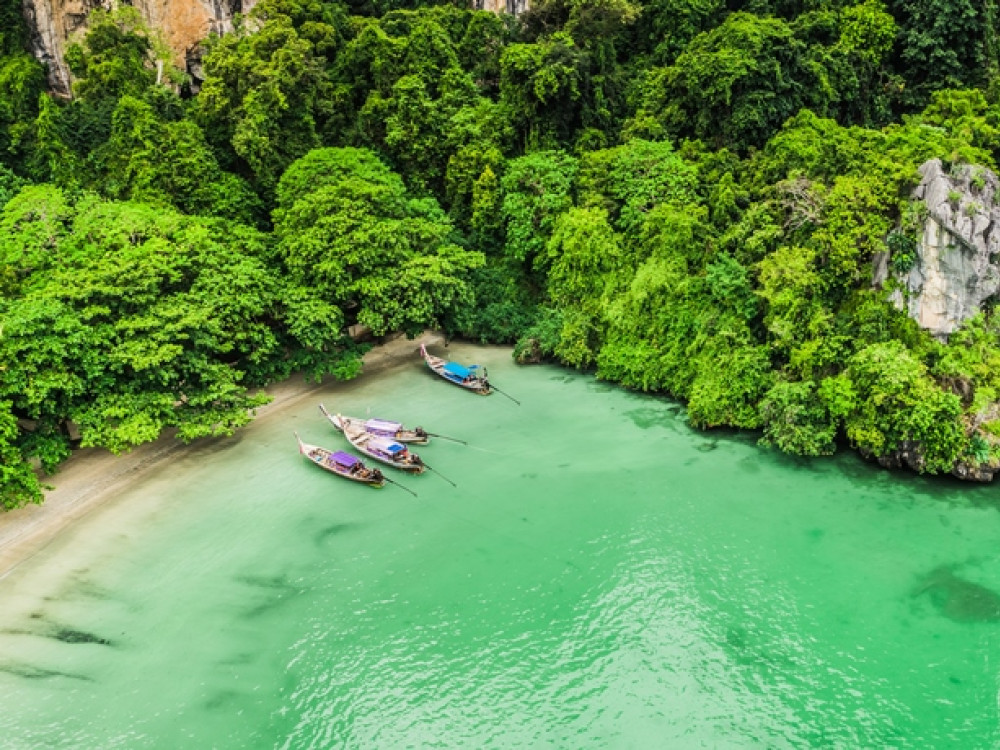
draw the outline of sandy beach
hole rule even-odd
[[[54,488],[46,492],[45,502],[0,514],[0,579],[43,549],[74,522],[101,507],[127,484],[136,480],[145,472],[181,452],[193,450],[205,440],[187,446],[168,433],[156,441],[137,447],[127,454],[115,455],[103,449],[91,448],[78,450],[63,464],[58,473],[44,480]],[[362,378],[413,358],[421,343],[436,345],[445,341],[439,333],[426,332],[415,340],[400,336],[375,347],[364,356]],[[257,419],[275,417],[309,395],[333,382],[332,378],[319,383],[297,376],[266,388],[273,400],[258,410]],[[244,430],[253,428],[251,423]]]

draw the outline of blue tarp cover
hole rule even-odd
[[[345,467],[351,467],[358,463],[359,459],[343,451],[338,451],[332,454],[332,457],[335,462]]]
[[[369,440],[369,446],[376,448],[387,453],[394,454],[405,450],[404,446],[392,440],[380,438],[373,438]]]
[[[444,370],[449,373],[456,376],[461,379],[464,379],[468,377],[472,374],[470,369],[454,362],[449,362],[444,365]]]

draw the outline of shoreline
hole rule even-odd
[[[171,431],[154,441],[138,446],[127,453],[116,455],[102,448],[87,448],[76,450],[46,482],[54,488],[45,492],[45,501],[39,505],[31,505],[0,514],[0,579],[6,577],[19,566],[36,555],[78,520],[108,504],[117,491],[172,456],[214,439],[204,438],[187,445],[177,440]],[[421,343],[433,345],[444,342],[443,335],[428,331],[411,340],[400,335],[374,347],[363,356],[362,378],[410,360]],[[308,382],[299,374],[263,389],[273,398],[271,402],[258,409],[252,422],[240,430],[252,428],[253,424],[264,416],[272,417],[293,406],[303,398],[337,381],[329,377],[317,382]]]

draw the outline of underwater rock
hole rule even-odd
[[[966,623],[973,622],[993,622],[1000,621],[1000,594],[989,588],[962,578],[954,573],[953,566],[940,566],[929,573],[922,579],[914,591],[914,597],[926,596],[937,610],[953,621]]]
[[[83,631],[71,629],[59,629],[53,634],[53,638],[62,642],[73,644],[95,644],[108,646],[112,645],[108,639]]]

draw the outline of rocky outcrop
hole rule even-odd
[[[484,10],[496,13],[505,13],[517,15],[530,9],[530,4],[529,0],[473,0],[473,7],[477,10]]]
[[[158,32],[174,53],[174,64],[184,70],[196,72],[200,60],[199,42],[213,32],[222,33],[231,31],[234,14],[248,11],[252,3],[239,0],[133,0],[132,5],[136,8],[147,25]],[[58,95],[67,96],[71,94],[71,77],[63,57],[68,46],[85,34],[88,14],[96,8],[110,9],[117,4],[114,0],[23,0],[23,5],[31,36],[32,51],[39,60],[47,66],[50,90]]]
[[[515,361],[519,364],[523,365],[532,364],[539,364],[545,359],[538,338],[532,337],[523,342],[519,342],[515,348],[514,355]]]
[[[920,169],[922,180],[912,196],[922,203],[925,216],[914,265],[901,279],[903,291],[896,291],[895,300],[918,324],[944,340],[965,321],[979,312],[983,303],[1000,290],[1000,207],[996,203],[1000,182],[993,172],[982,167],[960,166],[946,173],[940,160],[927,161]]]
[[[23,8],[30,35],[30,43],[33,54],[47,68],[49,88],[55,93],[67,97],[70,93],[70,75],[63,58],[68,40],[77,35],[84,27],[88,14],[97,7],[105,7],[100,0],[23,0]]]
[[[902,445],[897,449],[876,457],[869,451],[863,449],[859,451],[864,459],[875,461],[884,468],[897,470],[907,468],[920,473],[924,472],[926,468],[921,446],[913,441],[903,441]],[[969,460],[957,460],[953,466],[951,472],[952,476],[964,481],[991,483],[1000,472],[1000,468],[987,464],[982,464]]]

